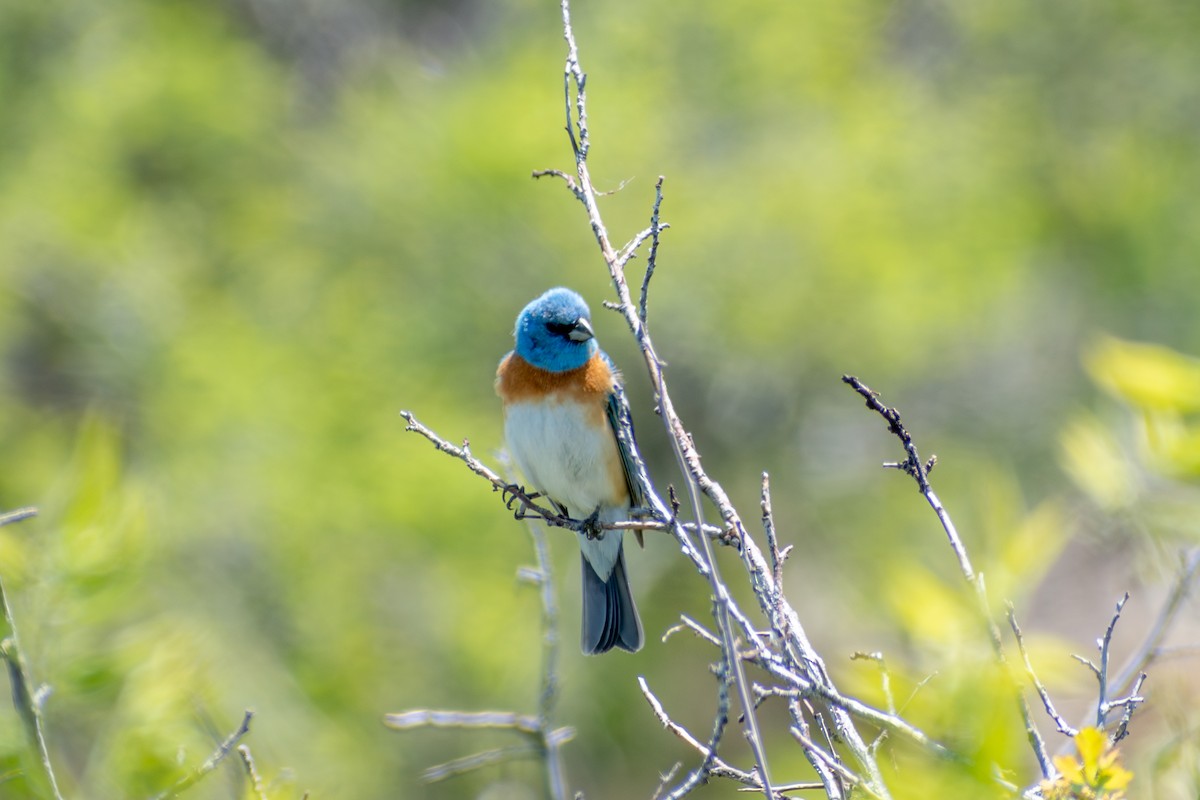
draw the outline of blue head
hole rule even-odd
[[[533,365],[550,371],[559,372],[582,367],[598,349],[590,323],[590,312],[582,297],[570,289],[559,287],[549,290],[528,304],[518,316],[514,333],[516,341],[516,353]]]

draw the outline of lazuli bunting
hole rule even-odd
[[[628,519],[632,508],[644,505],[625,437],[617,435],[622,420],[630,420],[616,368],[595,341],[587,305],[576,292],[562,287],[551,289],[528,304],[518,316],[514,333],[517,347],[503,358],[497,371],[496,390],[503,401],[507,447],[526,478],[565,515],[589,521],[591,527],[602,523]],[[584,654],[599,654],[616,647],[635,653],[643,644],[643,629],[628,585],[621,531],[595,529],[578,533],[582,556],[582,615],[581,646]]]

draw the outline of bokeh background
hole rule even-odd
[[[557,4],[543,1],[7,0],[0,16],[0,508],[38,505],[39,518],[0,530],[0,565],[35,679],[54,688],[45,706],[52,759],[70,798],[150,796],[203,759],[251,706],[258,712],[248,740],[273,798],[540,797],[537,765],[519,762],[432,786],[419,782],[423,767],[510,741],[502,735],[388,732],[382,714],[414,707],[535,709],[540,663],[537,595],[514,577],[532,558],[527,534],[479,479],[402,428],[401,407],[495,464],[502,424],[491,380],[519,308],[549,285],[569,284],[590,299],[601,343],[626,369],[640,437],[658,482],[678,482],[629,334],[601,304],[613,295],[582,210],[558,181],[531,181],[534,168],[571,168],[562,97],[563,42]],[[1070,652],[1091,655],[1122,591],[1134,593],[1116,635],[1120,660],[1144,637],[1184,549],[1199,543],[1200,211],[1200,6],[1189,0],[947,3],[938,1],[579,2],[574,18],[589,86],[593,175],[612,236],[624,242],[647,224],[655,177],[666,175],[666,221],[650,321],[679,407],[711,470],[753,522],[761,471],[771,472],[792,602],[845,690],[882,704],[878,672],[851,652],[884,651],[898,702],[929,732],[979,758],[975,770],[930,765],[902,747],[891,763],[898,796],[993,797],[992,764],[1020,783],[1036,773],[940,528],[907,478],[878,468],[898,447],[838,378],[854,372],[901,409],[923,452],[940,456],[934,480],[997,600],[1014,601],[1042,675],[1074,720],[1096,688]],[[578,730],[566,753],[570,783],[593,797],[650,797],[663,770],[693,755],[654,723],[633,679],[642,674],[679,720],[705,736],[715,701],[707,647],[685,637],[657,639],[684,612],[707,619],[707,589],[662,536],[629,559],[650,642],[639,655],[578,656],[577,555],[568,536],[551,532],[562,618],[560,721]],[[1125,753],[1134,798],[1195,798],[1200,779],[1196,653],[1176,650],[1154,668]],[[0,707],[0,796],[31,797],[19,720]],[[776,778],[805,778],[804,765],[769,707]],[[241,797],[248,789],[235,763],[191,790],[190,797]],[[1196,600],[1185,603],[1172,646],[1199,642]],[[697,796],[731,797],[733,786],[716,784]]]

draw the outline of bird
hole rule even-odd
[[[615,648],[631,652],[640,651],[644,641],[642,624],[629,587],[621,530],[600,529],[600,524],[630,519],[632,509],[644,506],[642,486],[636,479],[632,422],[617,368],[596,342],[588,306],[578,292],[558,286],[533,299],[518,315],[514,331],[515,349],[505,355],[498,366],[495,387],[503,405],[505,442],[518,467],[536,491],[548,498],[563,515],[585,522],[577,533],[581,550],[582,594],[581,649],[585,655],[601,654]]]

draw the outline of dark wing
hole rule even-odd
[[[606,410],[608,419],[616,438],[632,506],[643,508],[647,507],[645,493],[646,487],[650,486],[648,475],[636,443],[631,413],[619,379],[614,382],[614,390],[609,396]],[[614,375],[618,375],[616,368],[605,356]]]

